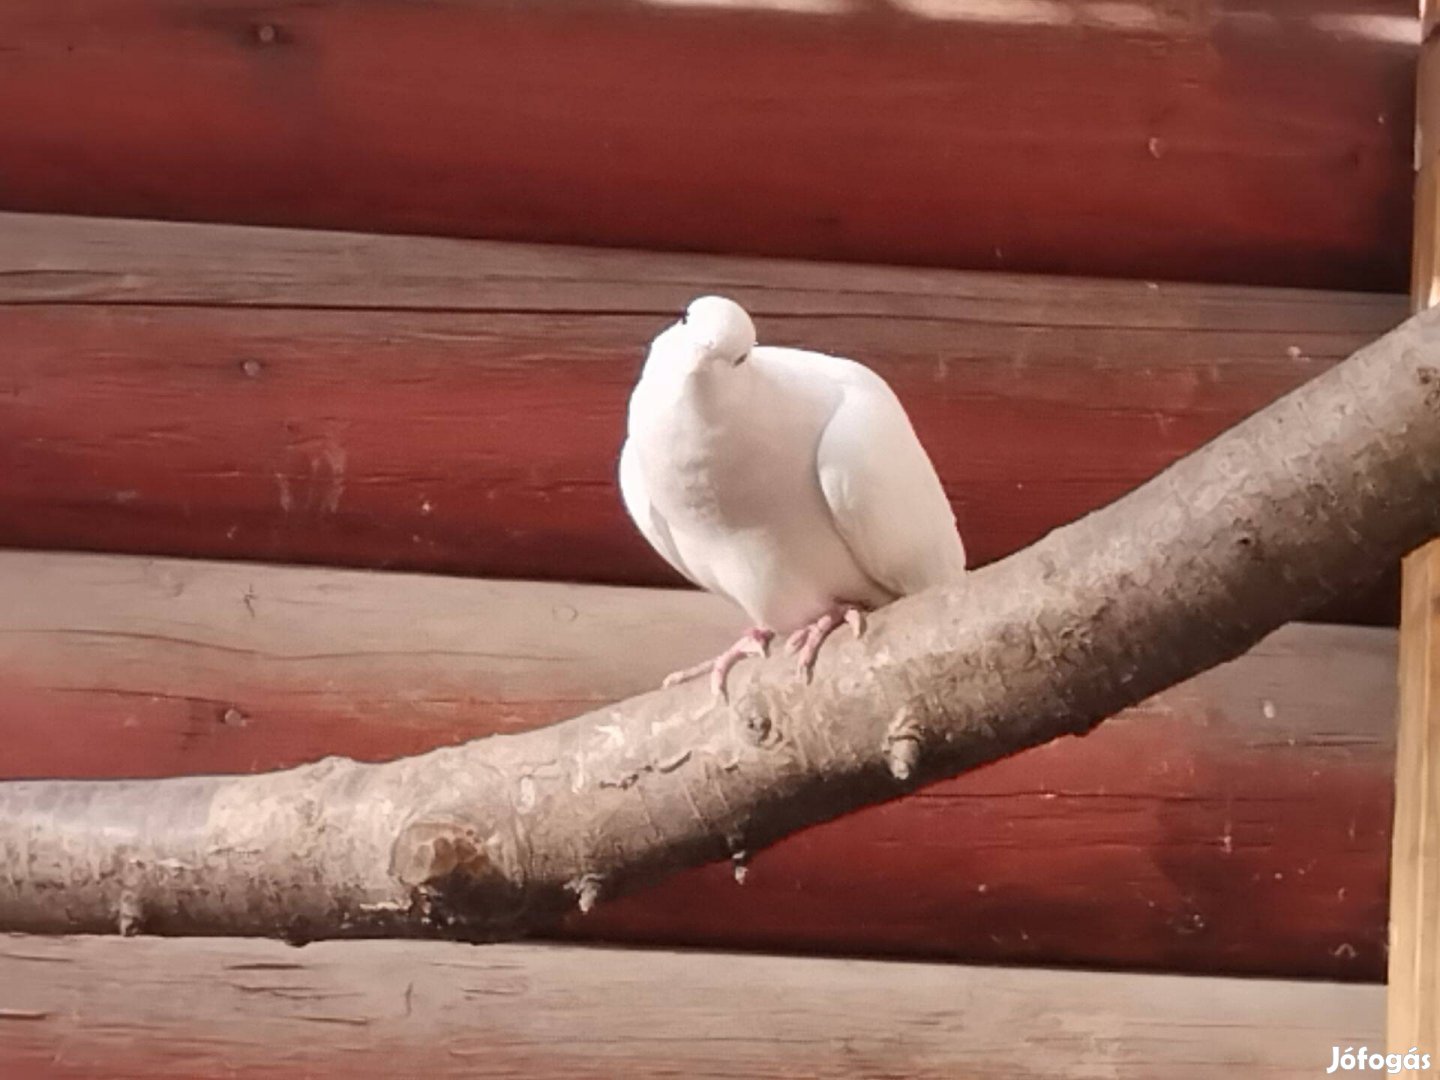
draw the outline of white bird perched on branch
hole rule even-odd
[[[682,318],[655,338],[629,405],[628,436],[620,457],[620,485],[626,508],[650,544],[685,578],[740,605],[754,624],[735,644],[713,660],[668,676],[666,686],[710,672],[713,692],[724,699],[728,672],[745,655],[765,655],[775,633],[789,634],[787,644],[807,680],[823,640],[843,621],[862,633],[864,611],[963,575],[966,555],[939,479],[896,396],[880,376],[855,361],[797,349],[757,346],[755,327],[746,311],[731,300],[709,295],[693,301]]]

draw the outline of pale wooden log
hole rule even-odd
[[[781,958],[704,953],[626,952],[569,947],[495,946],[483,950],[437,943],[324,943],[297,950],[264,941],[0,938],[0,1073],[29,1080],[72,1080],[76,1078],[205,1080],[329,1076],[357,1079],[704,1077],[764,1080],[787,1078],[903,1077],[910,1080],[1210,1079],[1217,1076],[1299,1078],[1323,1076],[1336,1051],[1376,1045],[1384,1011],[1381,989],[1351,985]]]
[[[725,290],[759,317],[908,320],[1015,328],[1203,331],[1234,336],[1269,333],[1301,335],[1278,343],[1279,355],[1295,344],[1304,352],[1384,331],[1405,316],[1401,300],[1388,294],[977,272],[486,241],[0,212],[0,304],[110,304],[341,308],[486,313],[550,312],[674,317],[699,290]],[[1156,351],[1152,363],[1178,362]]]
[[[111,732],[113,742],[124,742],[126,727],[160,759],[150,764],[117,747],[125,768],[151,775],[274,768],[318,757],[329,740],[336,751],[388,758],[471,737],[530,728],[658,686],[667,673],[723,649],[743,626],[743,617],[727,601],[696,591],[510,582],[237,563],[58,553],[0,552],[0,680],[7,688],[11,723],[23,708],[39,728],[42,715],[68,716],[72,698],[87,717],[80,727]],[[153,742],[145,726],[183,725],[174,737],[189,747],[190,759]],[[76,740],[73,762],[90,770],[105,751]],[[22,763],[13,750],[0,758],[0,776],[13,775]],[[207,738],[241,744],[228,751],[199,745]]]

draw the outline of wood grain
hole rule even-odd
[[[613,480],[626,400],[646,343],[695,294],[720,288],[755,310],[764,339],[859,356],[895,385],[942,474],[973,558],[983,562],[1008,553],[1136,486],[1171,462],[1390,328],[1403,317],[1403,299],[1391,296],[1052,279],[334,234],[0,216],[0,340],[0,544],[310,562],[630,584],[677,583],[625,518]],[[1329,614],[1334,619],[1393,620],[1393,591]]]
[[[1314,1078],[1332,1062],[1332,1046],[1375,1045],[1384,1006],[1379,988],[1313,983],[1133,975],[537,946],[468,946],[404,942],[321,943],[298,950],[265,941],[13,937],[0,942],[0,1072],[29,1080],[290,1080],[328,1075],[352,1078],[614,1077],[817,1078],[877,1077],[1065,1080],[1085,1078],[1206,1080],[1217,1075]]]
[[[832,0],[697,5],[670,0],[484,4],[418,0],[227,3],[220,0],[10,0],[0,11],[0,100],[13,103],[0,136],[0,204],[7,209],[311,226],[1010,270],[1392,290],[1405,287],[1417,12],[1401,0],[1339,0],[1321,7],[1299,0],[1039,4]]]
[[[1420,53],[1417,74],[1417,100],[1421,103],[1417,113],[1415,158],[1416,166],[1411,278],[1411,309],[1420,310],[1432,306],[1440,297],[1440,268],[1437,264],[1437,252],[1440,248],[1440,170],[1440,50],[1433,41],[1427,41]],[[1424,17],[1427,25],[1434,20],[1429,5],[1425,5]],[[1436,102],[1438,107],[1427,107],[1426,102]]]
[[[1404,563],[1404,595],[1400,641],[1400,697],[1391,890],[1388,1015],[1388,1047],[1403,1053],[1413,1046],[1440,1047],[1440,636],[1437,632],[1437,599],[1440,595],[1440,540],[1412,554]],[[1431,1069],[1417,1075],[1440,1078],[1440,1055],[1434,1056]]]
[[[1424,163],[1416,173],[1415,216],[1415,243],[1412,253],[1412,279],[1411,302],[1416,311],[1435,305],[1440,299],[1440,266],[1437,262],[1437,255],[1440,251],[1440,161],[1432,158]]]
[[[1065,740],[788,839],[754,859],[740,888],[729,866],[706,867],[571,921],[567,934],[610,941],[1376,979],[1383,971],[1393,758],[1394,634],[1388,631],[1297,624],[1280,632],[1242,659],[1163,694],[1080,739]],[[733,633],[735,615],[700,593],[477,581],[238,564],[12,552],[0,555],[0,775],[93,777],[267,771],[336,753],[374,761],[543,723],[653,686],[664,671],[707,654]]]
[[[0,555],[0,658],[5,706],[0,716],[2,776],[154,776],[274,770],[337,753],[381,761],[480,736],[537,727],[658,686],[666,673],[717,652],[735,638],[743,618],[723,600],[694,591],[450,579],[433,576],[347,572],[265,565],[3,551]]]

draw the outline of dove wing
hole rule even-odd
[[[933,466],[897,397],[881,377],[860,364],[814,353],[815,370],[838,382],[843,393],[821,435],[816,453],[818,478],[836,527],[865,574],[900,596],[958,578],[965,569],[965,554],[952,511]]]
[[[666,521],[653,506],[647,492],[637,456],[630,441],[626,441],[620,456],[619,480],[622,498],[627,511],[645,538],[669,565],[693,584],[701,584],[680,558]]]

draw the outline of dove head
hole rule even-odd
[[[697,351],[702,359],[716,361],[731,366],[738,366],[756,345],[756,331],[751,318],[741,306],[727,298],[716,296],[704,296],[693,301],[688,307],[678,328]]]

